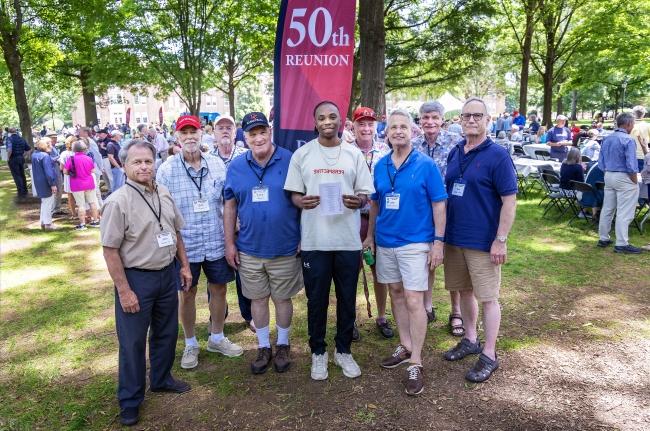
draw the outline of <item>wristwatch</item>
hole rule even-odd
[[[508,237],[505,235],[497,235],[496,238],[496,240],[502,243],[504,243],[506,242]]]

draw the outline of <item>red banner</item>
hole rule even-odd
[[[314,126],[313,109],[320,101],[327,100],[335,102],[339,107],[342,118],[347,114],[350,99],[353,67],[356,0],[283,0],[281,7],[276,36],[274,75],[274,142],[289,149],[294,150],[314,137]]]
[[[126,112],[126,119],[125,124],[129,125],[130,123],[131,112],[131,108],[129,107]]]
[[[162,105],[159,109],[159,115],[158,113],[159,119],[159,125],[162,126],[163,122],[163,108]]]

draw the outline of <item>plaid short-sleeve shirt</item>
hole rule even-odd
[[[418,137],[412,140],[412,144],[415,149],[420,152],[427,155],[432,158],[438,167],[443,178],[445,177],[447,166],[447,159],[450,152],[453,148],[461,139],[460,135],[441,130],[438,135],[436,141],[433,147],[429,147],[424,135]]]
[[[156,181],[168,188],[186,223],[181,232],[189,261],[194,263],[206,260],[215,261],[225,256],[225,250],[223,216],[223,192],[226,170],[224,163],[218,158],[207,154],[202,155],[201,167],[198,171],[185,162],[181,153],[162,164],[157,172]],[[202,199],[207,200],[209,208],[207,211],[195,211],[195,202]]]

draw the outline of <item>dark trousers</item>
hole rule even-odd
[[[144,398],[146,379],[146,338],[149,331],[150,388],[163,388],[172,382],[171,369],[174,361],[178,330],[178,298],[177,294],[178,270],[172,264],[163,270],[150,272],[128,269],[124,271],[130,286],[138,298],[140,311],[136,313],[126,313],[122,310],[116,290],[115,308],[116,326],[119,343],[119,378],[117,396],[121,408],[140,406]]]
[[[332,279],[334,282],[337,301],[336,305],[337,329],[335,340],[336,350],[340,353],[349,353],[352,340],[353,327],[356,316],[356,295],[360,261],[360,250],[355,251],[302,251],[303,274],[305,289],[308,301],[308,330],[311,352],[319,355],[325,353],[327,345],[325,341],[330,290]]]
[[[25,164],[24,160],[21,155],[21,157],[12,157],[8,162],[9,167],[14,181],[16,185],[19,198],[27,196],[27,182],[25,174]]]
[[[243,319],[249,322],[252,320],[251,300],[247,298],[243,295],[242,289],[242,285],[240,277],[238,271],[235,271],[236,277],[235,281],[238,299],[238,303],[241,315]]]

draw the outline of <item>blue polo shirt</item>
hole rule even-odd
[[[236,243],[239,251],[260,258],[273,258],[281,256],[289,256],[295,254],[300,240],[300,216],[298,208],[294,206],[291,200],[291,193],[283,190],[292,153],[284,148],[276,146],[275,153],[268,162],[265,170],[257,164],[250,151],[232,160],[227,171],[224,193],[225,200],[236,199],[240,224],[239,234]],[[269,189],[267,202],[252,202],[252,189],[261,183],[258,177],[262,177],[262,184]]]
[[[546,135],[547,139],[547,143],[550,142],[559,142],[569,140],[571,140],[571,133],[569,129],[565,127],[558,127],[556,126],[549,130]],[[562,147],[551,147],[550,152],[550,157],[560,159],[562,162],[566,156],[568,149],[567,145]]]
[[[480,145],[468,153],[464,154],[465,139],[449,155],[447,171],[445,179],[448,194],[447,211],[446,242],[455,246],[489,252],[496,235],[502,206],[501,196],[517,194],[517,181],[515,168],[508,152],[488,138]],[[452,192],[454,183],[461,177],[462,166],[462,180],[465,184],[463,196],[454,196]]]
[[[445,200],[447,195],[439,169],[430,157],[414,149],[406,160],[397,171],[391,159],[392,151],[377,163],[374,173],[374,185],[376,192],[371,195],[371,199],[378,201],[379,211],[376,222],[375,237],[376,244],[382,247],[393,248],[415,243],[425,243],[433,241],[435,233],[432,208],[431,203]],[[393,192],[392,179],[394,186],[394,193],[399,194],[399,209],[386,209],[386,196]]]

